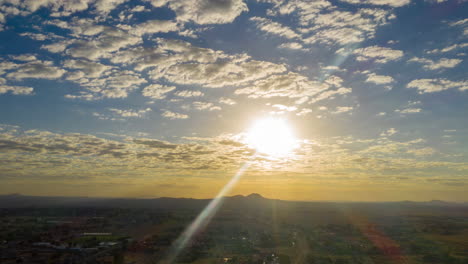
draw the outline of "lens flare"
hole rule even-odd
[[[190,242],[194,235],[208,225],[213,217],[221,206],[224,200],[224,198],[232,189],[237,183],[246,170],[250,167],[250,162],[246,162],[220,191],[217,195],[202,211],[196,218],[184,231],[171,246],[169,253],[159,264],[172,264],[187,245]]]

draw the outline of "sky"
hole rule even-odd
[[[460,0],[317,0],[313,1],[245,0],[0,0],[0,194],[19,193],[29,195],[131,197],[180,197],[211,198],[242,168],[248,167],[230,194],[259,193],[267,197],[292,200],[329,200],[362,201],[431,200],[468,201],[468,90],[466,54],[468,50],[468,2]],[[249,128],[268,118],[285,121],[293,136],[294,146],[285,156],[262,153],[248,142]],[[274,146],[283,142],[279,138],[271,141]]]

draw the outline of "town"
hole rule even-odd
[[[410,202],[394,203],[339,203],[317,202],[291,202],[266,199],[259,195],[227,197],[223,206],[207,226],[195,234],[188,245],[177,256],[176,263],[266,263],[270,264],[307,263],[338,263],[342,264],[363,263],[468,263],[468,250],[466,236],[468,232],[468,208],[465,204],[415,203]],[[162,199],[109,202],[109,208],[103,204],[93,207],[85,203],[69,206],[34,207],[4,208],[0,210],[0,262],[5,264],[16,263],[58,263],[62,264],[87,263],[112,264],[163,263],[174,242],[208,201],[191,199]],[[146,203],[152,201],[156,207],[148,208]]]

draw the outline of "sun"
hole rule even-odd
[[[246,137],[246,143],[250,146],[254,148],[260,153],[261,153],[273,156],[284,156],[290,154],[292,150],[296,147],[296,139],[288,123],[284,119],[271,117],[256,121],[248,131]]]

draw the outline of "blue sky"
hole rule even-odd
[[[258,157],[236,191],[242,193],[263,191],[287,199],[352,199],[365,200],[426,199],[468,200],[464,190],[468,181],[468,105],[468,87],[465,58],[468,46],[467,1],[355,0],[328,1],[222,0],[147,0],[137,1],[119,0],[33,1],[5,0],[0,3],[0,144],[2,193],[16,192],[45,195],[159,196],[175,194],[196,197],[213,197],[216,189],[246,161],[252,159],[252,149],[244,140],[248,127],[257,120],[270,116],[287,120],[301,145],[285,160],[265,155]]]

